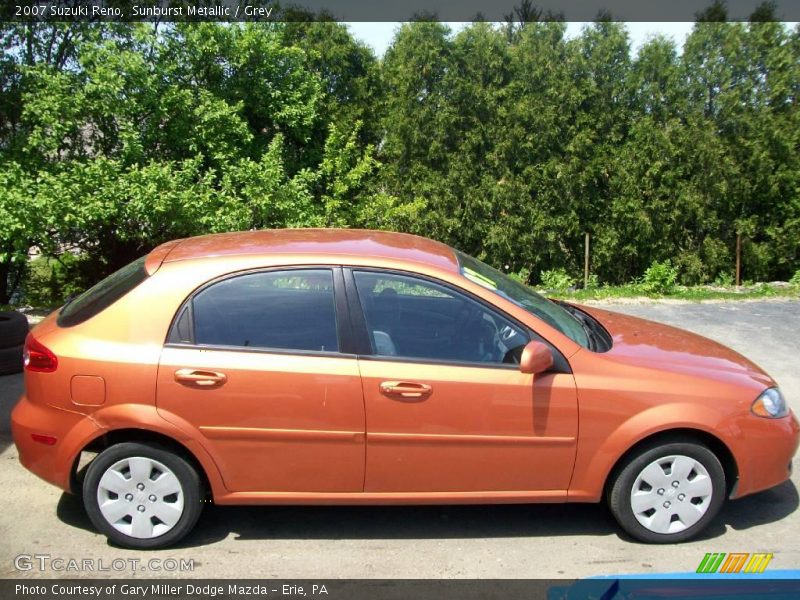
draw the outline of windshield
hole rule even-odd
[[[580,345],[585,347],[589,346],[588,336],[582,324],[569,312],[557,304],[540,295],[527,286],[511,278],[494,268],[474,258],[459,251],[455,251],[460,265],[461,274],[469,280],[494,292],[544,321]]]

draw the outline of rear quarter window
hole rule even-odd
[[[112,274],[78,296],[63,307],[57,319],[57,324],[62,327],[70,327],[81,323],[95,316],[110,306],[144,281],[148,277],[145,267],[146,255]]]

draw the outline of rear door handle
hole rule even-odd
[[[174,377],[176,382],[192,387],[202,387],[206,388],[222,386],[227,380],[227,376],[223,373],[212,371],[199,370],[186,368],[176,371]]]
[[[423,400],[430,396],[432,392],[432,387],[427,384],[403,381],[385,381],[380,384],[380,390],[382,394],[392,399],[401,400]]]

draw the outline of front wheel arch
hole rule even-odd
[[[735,490],[738,481],[739,471],[736,461],[732,453],[725,443],[713,435],[705,431],[687,428],[681,428],[661,431],[650,435],[640,440],[619,457],[606,477],[603,490],[603,498],[608,499],[611,488],[619,473],[633,456],[637,455],[649,448],[668,443],[679,442],[686,442],[695,443],[705,446],[716,455],[723,468],[726,482],[726,496],[731,497]]]

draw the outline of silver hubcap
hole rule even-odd
[[[661,534],[670,534],[682,531],[698,522],[708,510],[712,497],[713,488],[711,478],[705,467],[693,458],[682,455],[672,455],[657,459],[648,465],[640,472],[633,485],[630,498],[632,511],[638,522],[650,531]]]
[[[97,494],[98,505],[102,515],[114,528],[126,535],[136,538],[153,538],[164,534],[175,526],[183,513],[184,505],[184,494],[178,479],[172,471],[160,462],[146,457],[129,457],[121,460],[110,466],[102,476],[98,485]]]

